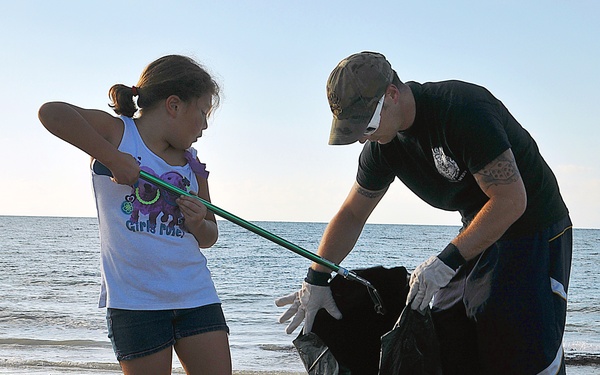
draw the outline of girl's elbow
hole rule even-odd
[[[50,117],[50,113],[52,112],[52,103],[45,103],[39,108],[38,113],[38,118],[43,125],[46,126],[47,119]]]
[[[38,118],[45,128],[46,127],[50,131],[52,127],[52,124],[58,122],[58,112],[60,108],[61,103],[57,102],[47,102],[40,107],[38,111]]]
[[[202,234],[201,232],[201,237],[198,241],[199,247],[203,249],[212,247],[216,243],[218,239],[218,228],[216,222],[209,220],[204,221],[208,224]]]
[[[204,249],[210,248],[211,247],[217,242],[217,238],[212,239],[209,240],[205,239],[203,241],[199,242],[199,248]]]

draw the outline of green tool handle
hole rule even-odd
[[[345,277],[350,276],[351,272],[334,263],[296,245],[249,222],[216,206],[209,202],[184,190],[170,184],[142,170],[140,173],[140,177],[145,180],[178,195],[183,195],[198,199],[211,211],[215,214],[232,222],[252,232],[261,236],[298,254],[332,270]]]
[[[385,312],[381,298],[377,291],[369,281],[342,267],[332,262],[298,246],[247,221],[214,205],[207,201],[184,190],[170,184],[142,170],[140,173],[140,177],[145,180],[178,195],[183,195],[197,199],[201,202],[211,211],[215,214],[232,222],[252,232],[292,251],[316,263],[328,268],[347,279],[358,282],[366,286],[370,296],[374,303],[376,312],[383,315]]]

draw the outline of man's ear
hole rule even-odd
[[[388,95],[396,104],[399,100],[400,92],[397,86],[393,84],[390,84],[386,90],[386,95]]]
[[[172,117],[176,117],[179,112],[180,112],[182,108],[182,104],[183,104],[180,98],[176,95],[170,95],[165,101],[165,108],[168,114]]]

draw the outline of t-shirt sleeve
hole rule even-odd
[[[199,161],[197,154],[197,150],[191,146],[189,149],[185,151],[185,157],[187,161],[194,173],[205,179],[207,179],[209,175],[209,171],[206,170],[206,164]]]
[[[387,188],[393,181],[395,176],[393,171],[385,161],[382,152],[381,145],[375,142],[366,142],[360,155],[356,180],[359,185],[367,190],[378,191]]]
[[[471,104],[472,108],[464,111],[458,117],[456,121],[447,130],[447,138],[454,155],[460,155],[463,161],[471,173],[474,174],[483,168],[505,151],[512,147],[503,125],[500,109],[495,107],[494,103],[482,102]]]

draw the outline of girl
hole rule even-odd
[[[195,61],[185,56],[171,55],[160,58],[148,65],[135,86],[113,85],[109,91],[113,110],[121,117],[115,117],[103,111],[80,108],[70,104],[58,102],[45,103],[39,110],[39,119],[51,133],[84,151],[92,157],[92,179],[98,214],[101,245],[101,291],[99,307],[107,307],[108,333],[124,374],[171,374],[173,347],[187,374],[232,374],[226,321],[204,257],[198,248],[208,248],[217,241],[218,231],[215,216],[198,200],[184,196],[177,197],[138,178],[141,169],[210,201],[205,165],[199,162],[193,144],[207,127],[207,118],[219,104],[219,87],[210,75]],[[133,118],[139,107],[139,115]]]

